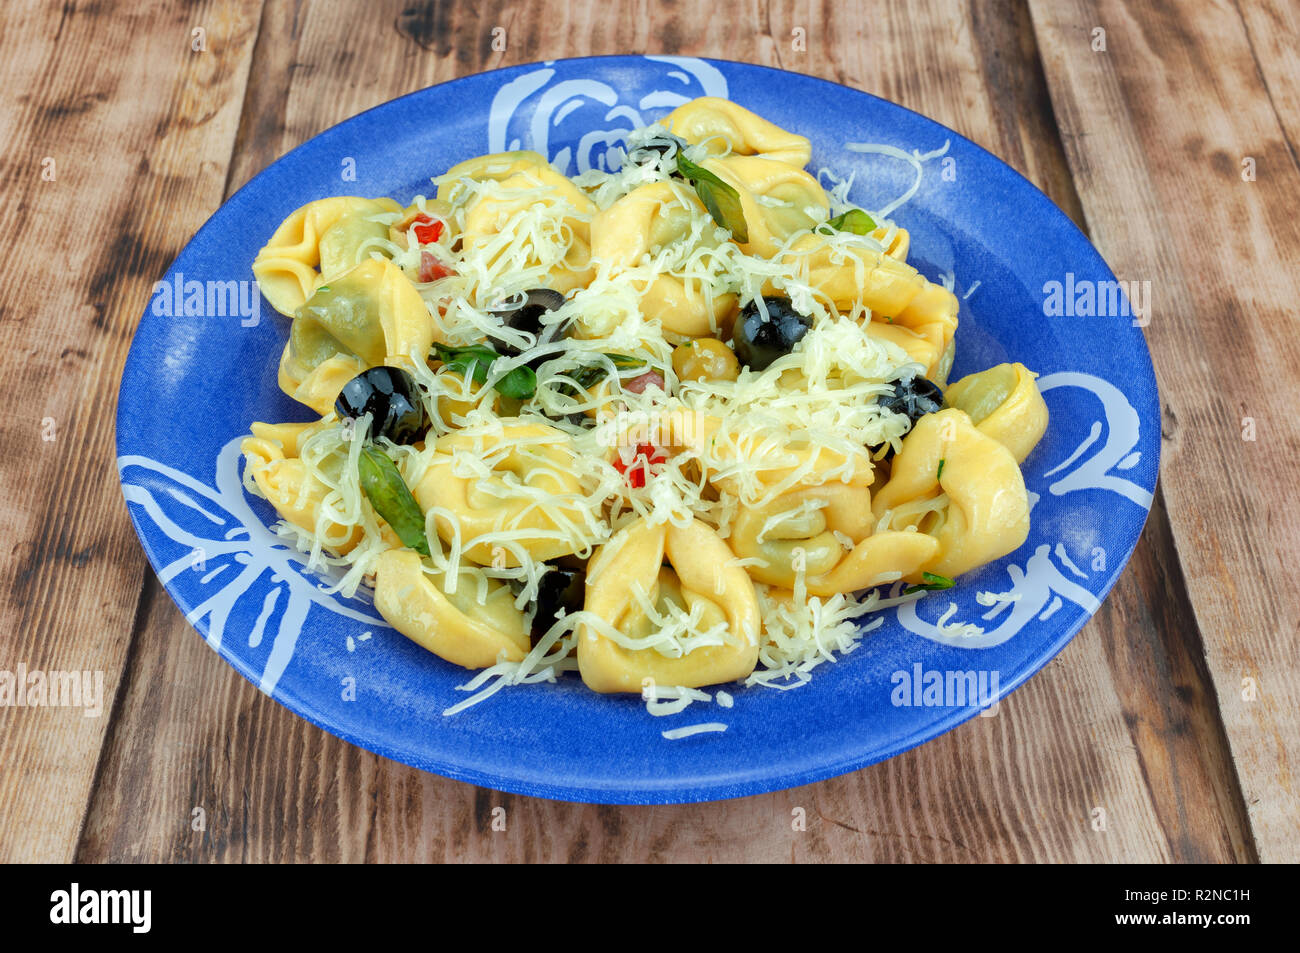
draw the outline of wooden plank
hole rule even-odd
[[[1300,811],[1296,811],[1296,773],[1300,766],[1300,597],[1290,563],[1300,544],[1300,520],[1291,501],[1300,423],[1278,398],[1300,387],[1300,347],[1293,332],[1300,234],[1297,213],[1300,173],[1288,135],[1297,119],[1289,64],[1294,51],[1269,54],[1264,43],[1253,44],[1236,6],[1220,3],[1161,5],[1031,0],[1033,19],[1069,159],[1093,235],[1121,278],[1150,281],[1155,300],[1148,333],[1161,389],[1165,427],[1161,478],[1173,532],[1245,799],[1260,860],[1295,861],[1300,855]],[[1277,23],[1295,20],[1275,10],[1251,13],[1257,41]],[[1091,49],[1096,29],[1105,30],[1106,51]],[[1246,159],[1254,160],[1255,181],[1243,179]]]
[[[102,716],[89,718],[72,708],[4,708],[0,713],[5,769],[0,778],[0,861],[72,859],[131,637],[146,562],[126,515],[114,471],[114,409],[124,356],[153,281],[220,199],[257,20],[246,5],[212,2],[183,9],[161,2],[134,4],[128,10],[70,3],[6,4],[0,75],[9,104],[0,114],[4,145],[5,201],[0,204],[0,256],[27,269],[23,278],[0,285],[0,345],[11,358],[0,373],[0,399],[9,410],[0,422],[3,522],[8,556],[0,570],[0,669],[98,672],[103,686]],[[192,29],[205,29],[207,51],[191,50]]]
[[[1252,2],[1235,3],[1237,13],[1242,19],[1249,48],[1263,83],[1265,93],[1283,131],[1292,162],[1299,162],[1297,147],[1300,142],[1300,85],[1295,81],[1300,74],[1300,9],[1294,4],[1275,2]]]
[[[1217,722],[1201,713],[1206,684],[1185,650],[1191,627],[1160,508],[1131,568],[1097,617],[1058,660],[1002,705],[998,716],[975,721],[915,751],[851,776],[791,791],[715,804],[649,808],[592,807],[509,796],[421,774],[338,742],[265,699],[209,652],[151,580],[128,684],[83,840],[80,860],[923,860],[1223,860],[1248,858],[1250,849]],[[1014,2],[980,3],[971,12],[940,4],[913,7],[771,4],[717,18],[711,4],[652,7],[594,2],[550,3],[476,13],[467,6],[398,4],[358,23],[319,3],[303,12],[268,3],[239,140],[231,183],[243,181],[273,156],[343,117],[415,86],[488,67],[546,58],[644,49],[763,62],[836,79],[920,109],[1005,157],[1046,189],[1078,221],[1082,217],[1053,127],[1027,14]],[[510,44],[503,55],[490,51],[491,28],[505,24]],[[505,807],[506,831],[492,831],[493,807]],[[792,50],[791,30],[806,31],[807,52]],[[205,830],[191,829],[195,808],[203,808]],[[1105,830],[1092,828],[1096,809],[1106,812]],[[1134,627],[1158,637],[1132,639]]]

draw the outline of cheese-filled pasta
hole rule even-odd
[[[664,125],[670,132],[699,147],[705,155],[759,156],[798,169],[807,165],[811,157],[811,147],[808,139],[783,129],[730,101],[715,97],[702,97],[677,107],[664,121]]]
[[[914,529],[934,538],[938,545],[933,558],[914,573],[912,581],[918,581],[920,569],[948,577],[954,577],[1014,551],[1027,539],[1029,525],[1028,497],[1016,460],[1004,445],[977,430],[963,410],[949,409],[922,417],[903,441],[903,446],[894,461],[890,480],[880,489],[873,502],[873,513],[888,529]]]
[[[1005,446],[1020,464],[1037,444],[1047,429],[1049,412],[1035,382],[1036,375],[1019,363],[999,365],[963,378],[950,386],[945,395],[952,406],[964,411],[979,430]]]
[[[686,185],[670,182],[654,182],[635,189],[596,215],[591,224],[592,255],[615,274],[631,272],[655,251],[674,245],[684,246],[691,255],[708,240],[702,235],[696,236],[693,229],[702,216],[703,207],[698,197]],[[642,282],[629,276],[640,297],[640,310],[644,317],[658,321],[666,336],[689,338],[713,335],[738,308],[737,296],[730,292],[715,294],[707,281],[691,276],[684,268],[681,275],[668,270]]]
[[[442,163],[427,195],[318,199],[290,213],[252,263],[260,288],[287,320],[277,376],[283,392],[316,413],[309,423],[252,423],[243,444],[245,488],[268,502],[277,530],[346,595],[371,588],[375,608],[396,630],[444,661],[519,684],[567,680],[604,695],[727,684],[802,685],[813,667],[856,644],[855,620],[874,609],[919,597],[1019,548],[1028,537],[1029,498],[1020,468],[1048,429],[1048,413],[1031,370],[1012,361],[946,383],[960,345],[958,297],[908,261],[915,236],[899,223],[848,202],[845,185],[822,186],[808,139],[729,101],[707,97],[683,104],[649,126],[633,130],[600,167],[566,177],[537,152],[515,150]]]
[[[577,628],[577,658],[584,683],[597,692],[641,692],[647,679],[660,685],[694,687],[741,679],[752,671],[757,660],[760,622],[754,584],[748,574],[737,566],[727,545],[704,522],[692,521],[682,528],[671,524],[652,525],[643,520],[626,527],[595,554],[588,574],[583,623]]]
[[[386,219],[401,210],[396,202],[388,198],[368,199],[353,197],[321,199],[299,208],[283,222],[254,260],[253,271],[262,293],[277,311],[289,317],[329,278],[358,264],[367,254],[367,247],[389,236]]]
[[[296,309],[279,367],[279,385],[285,393],[322,414],[329,412],[343,386],[364,369],[383,363],[410,364],[410,354],[427,354],[436,336],[434,319],[415,288],[396,265],[385,259],[370,259],[332,279],[329,285],[319,287],[306,302]]]
[[[515,566],[527,558],[540,562],[588,548],[595,534],[589,531],[590,514],[581,482],[577,476],[576,451],[566,433],[545,425],[512,423],[495,432],[477,433],[459,431],[442,436],[434,445],[434,454],[421,481],[414,487],[414,497],[425,512],[433,512],[439,535],[450,545],[462,544],[465,558],[483,565]]]
[[[497,581],[488,583],[481,599],[468,573],[463,573],[456,588],[446,586],[444,574],[427,572],[418,554],[408,549],[391,549],[379,554],[375,562],[375,605],[385,619],[404,635],[443,658],[467,668],[484,668],[500,660],[521,661],[530,647],[525,615],[514,605],[514,599],[507,586]]]
[[[829,203],[824,191],[813,177],[801,169],[761,156],[731,156],[708,160],[703,166],[735,189],[739,197],[747,229],[747,240],[739,245],[746,253],[767,258],[776,255],[790,237],[807,231],[826,219]]]

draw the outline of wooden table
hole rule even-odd
[[[0,45],[4,163],[2,328],[4,599],[0,668],[103,670],[107,702],[99,719],[58,708],[0,710],[0,860],[438,861],[451,860],[1295,861],[1300,858],[1300,632],[1297,507],[1300,371],[1296,310],[1300,295],[1300,10],[1284,1],[1137,3],[1112,0],[974,0],[968,3],[642,2],[323,2],[85,3],[6,3]],[[123,362],[153,282],[221,201],[280,154],[340,120],[413,89],[491,68],[566,56],[630,52],[709,56],[784,67],[873,92],[945,123],[1020,169],[1088,232],[1120,278],[1151,281],[1154,311],[1147,331],[1161,390],[1165,432],[1160,490],[1134,558],[1101,610],[1055,661],[1002,704],[1002,709],[881,765],[800,789],[708,805],[630,808],[573,805],[505,795],[417,772],[340,742],[270,701],[219,659],[189,628],[148,567],[125,511],[114,468],[114,408]],[[506,808],[506,831],[492,830],[493,808]]]

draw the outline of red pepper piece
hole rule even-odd
[[[650,466],[656,464],[665,462],[667,458],[663,451],[651,444],[643,443],[637,446],[632,462],[624,462],[621,457],[616,457],[613,464],[620,472],[625,474],[629,485],[633,488],[643,488],[650,472]]]
[[[414,230],[415,237],[420,244],[428,244],[437,242],[443,231],[444,225],[442,221],[435,221],[425,214],[420,212],[415,219],[416,224]]]

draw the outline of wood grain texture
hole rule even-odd
[[[636,808],[583,806],[505,795],[416,772],[341,743],[264,698],[204,646],[150,576],[121,699],[77,857],[81,860],[552,861],[664,860],[1093,861],[1254,859],[1253,846],[1160,499],[1128,571],[1096,617],[1054,662],[1002,704],[996,717],[980,718],[912,752],[849,776],[785,792],[707,805]],[[282,152],[347,116],[420,86],[488,68],[563,56],[646,51],[711,56],[775,65],[847,83],[926,113],[997,153],[1036,182],[1079,223],[1086,223],[1058,137],[1026,9],[1012,1],[922,5],[746,3],[720,18],[713,3],[686,3],[376,4],[361,18],[334,4],[271,3],[265,5],[227,187],[233,189]],[[507,51],[490,49],[494,26],[507,28]],[[806,30],[807,51],[792,49],[793,28]],[[506,831],[491,829],[495,807],[505,808]],[[194,809],[202,807],[205,830],[193,830]]]
[[[1295,208],[1300,176],[1288,130],[1295,127],[1293,52],[1271,48],[1262,36],[1295,19],[1281,5],[1252,4],[1251,31],[1232,3],[1032,2],[1033,20],[1067,154],[1094,239],[1121,278],[1151,281],[1154,311],[1147,331],[1163,399],[1164,437],[1161,478],[1174,538],[1244,795],[1260,859],[1291,862],[1300,858],[1300,811],[1296,810],[1300,744],[1300,593],[1291,564],[1300,543],[1300,518],[1293,503],[1294,465],[1300,445],[1300,422],[1280,396],[1300,390],[1300,346],[1294,333],[1300,229]],[[1105,30],[1106,51],[1091,49],[1095,29]],[[1243,178],[1245,159],[1254,161],[1255,181]]]
[[[1265,93],[1282,129],[1292,164],[1300,163],[1297,147],[1300,143],[1300,9],[1293,3],[1278,2],[1268,3],[1251,2],[1235,2],[1235,8],[1244,25],[1248,47],[1260,76]]]
[[[4,771],[0,775],[0,860],[71,860],[131,639],[146,562],[126,516],[114,466],[114,413],[123,360],[153,282],[220,199],[257,23],[245,5],[205,2],[182,10],[161,2],[118,8],[70,2],[5,4],[0,65],[7,106],[0,113],[5,199],[0,205],[0,256],[8,273],[0,286],[0,340],[5,356],[0,391],[7,412],[0,421],[6,559],[0,571],[0,670],[99,671],[104,683],[103,716],[89,718],[76,708],[0,708]],[[207,52],[191,50],[191,29],[206,28]]]

